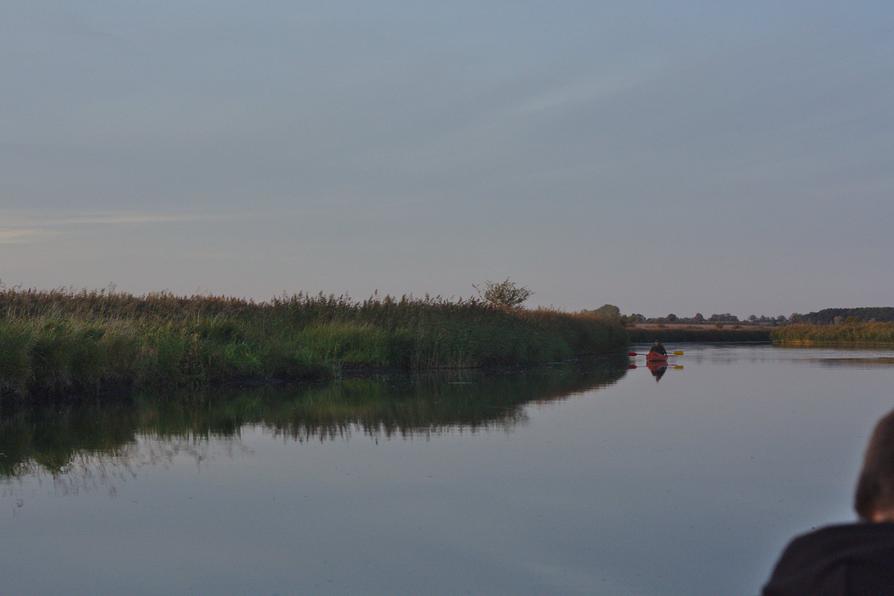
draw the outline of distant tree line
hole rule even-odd
[[[706,317],[701,313],[697,313],[690,317],[680,316],[672,312],[666,316],[648,317],[640,313],[622,314],[618,306],[607,304],[599,308],[583,312],[607,319],[617,320],[627,326],[642,324],[652,324],[729,325],[749,325],[772,326],[801,323],[805,324],[826,325],[855,323],[894,322],[894,307],[829,308],[804,314],[795,313],[787,317],[783,315],[771,316],[753,314],[743,319],[730,313],[716,313]]]
[[[776,325],[787,323],[788,319],[784,316],[751,315],[744,320],[740,320],[738,316],[728,313],[712,314],[706,318],[702,313],[697,313],[691,317],[685,317],[672,313],[662,317],[647,317],[638,313],[627,315],[621,315],[620,319],[625,325],[646,324],[668,324],[666,323],[699,325],[708,324],[715,324],[722,325],[727,324]]]
[[[795,313],[790,316],[791,323],[834,324],[864,322],[894,322],[894,307],[862,307],[860,308],[829,308],[804,314]]]

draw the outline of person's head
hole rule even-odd
[[[894,521],[894,410],[878,421],[865,452],[863,465],[857,485],[854,502],[854,507],[861,520],[873,522]]]
[[[655,339],[653,343],[653,345],[659,345],[660,343],[661,342],[657,339]]]

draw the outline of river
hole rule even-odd
[[[874,422],[894,406],[894,352],[886,350],[789,349],[767,346],[680,345],[685,352],[664,371],[627,367],[627,358],[533,370],[345,380],[335,384],[286,389],[218,390],[187,396],[133,396],[126,399],[26,407],[4,404],[0,419],[0,592],[11,594],[345,594],[757,594],[784,544],[794,535],[828,523],[854,519],[850,504],[863,449]]]

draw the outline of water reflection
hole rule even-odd
[[[656,382],[659,382],[666,372],[668,367],[667,362],[648,362],[646,365]]]
[[[66,490],[76,490],[79,485],[132,475],[140,465],[157,465],[185,453],[202,462],[210,456],[206,451],[210,439],[234,449],[233,441],[246,425],[260,425],[276,435],[300,442],[332,440],[358,432],[377,437],[429,435],[455,429],[477,430],[496,427],[508,430],[526,420],[524,405],[533,402],[546,402],[614,383],[626,373],[627,357],[598,360],[583,366],[566,366],[500,374],[464,373],[425,376],[346,380],[328,385],[293,388],[260,388],[248,390],[217,390],[188,395],[160,396],[137,395],[126,398],[64,404],[28,404],[4,403],[0,409],[0,479],[47,472],[59,483],[61,475],[70,476]]]
[[[810,365],[860,367],[894,364],[894,354],[889,346],[840,346],[818,347],[776,346],[765,348],[735,344],[717,344],[693,346],[686,350],[685,361],[693,363],[709,363],[713,365],[727,365],[734,366],[744,363],[756,364],[786,361]]]
[[[860,368],[889,367],[894,366],[894,357],[828,357],[826,358],[818,358],[806,359],[803,361],[817,364],[827,367],[847,367]]]

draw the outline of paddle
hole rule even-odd
[[[684,356],[684,352],[680,350],[669,353],[668,355],[680,356]],[[628,352],[628,356],[632,356],[630,357],[648,354],[642,354],[634,352],[630,351],[632,352]]]

